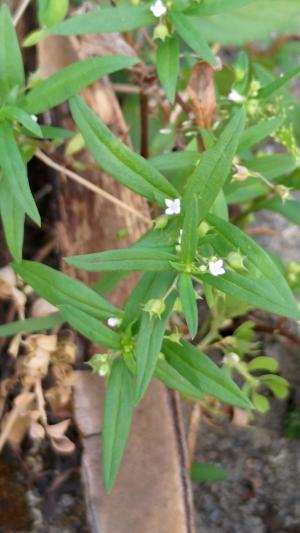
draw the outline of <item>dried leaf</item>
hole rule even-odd
[[[188,85],[187,90],[195,116],[195,119],[197,126],[207,129],[209,129],[211,125],[216,106],[214,83],[214,68],[209,64],[205,62],[199,62],[193,67],[191,76]]]
[[[45,436],[45,430],[43,426],[37,422],[33,420],[32,420],[30,425],[29,434],[32,439],[36,440],[40,440],[44,438]]]
[[[65,435],[64,435],[68,428],[70,423],[70,419],[67,419],[53,425],[47,425],[46,429],[47,435],[53,439],[58,440],[62,439]]]
[[[51,439],[51,444],[54,449],[59,453],[64,454],[69,454],[73,453],[75,449],[75,445],[74,444],[69,438],[65,437],[63,437],[63,438],[59,440]]]
[[[34,317],[40,317],[45,316],[52,313],[58,312],[58,309],[54,306],[42,298],[38,298],[33,304],[31,308],[31,316]]]

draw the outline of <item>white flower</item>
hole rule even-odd
[[[242,103],[245,101],[245,97],[240,94],[237,90],[233,89],[232,89],[228,96],[228,100],[229,100],[236,103]]]
[[[119,318],[115,317],[110,317],[107,321],[108,326],[112,327],[112,328],[116,327],[120,325],[121,321]]]
[[[211,261],[210,261],[208,266],[209,268],[210,273],[214,276],[216,276],[223,275],[225,272],[225,270],[223,266],[223,260],[221,259],[217,259],[219,260]]]
[[[165,14],[167,12],[167,8],[165,4],[161,1],[163,0],[156,0],[150,7],[150,9],[154,16],[158,18]]]
[[[179,198],[178,198],[174,200],[170,199],[166,199],[165,202],[167,209],[165,210],[165,214],[170,215],[175,215],[180,214],[181,208],[181,202]]]
[[[38,117],[35,115],[31,115],[31,119],[35,122],[39,121],[38,120]]]

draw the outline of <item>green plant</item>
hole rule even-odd
[[[276,76],[276,57],[269,62],[249,57],[243,50],[230,65],[214,73],[218,113],[212,125],[206,129],[196,121],[191,122],[184,105],[175,123],[164,124],[161,115],[152,123],[151,158],[147,160],[121,142],[78,96],[80,89],[101,77],[126,68],[131,69],[138,59],[122,56],[96,57],[67,67],[45,80],[31,78],[26,85],[21,54],[9,10],[5,4],[0,8],[0,208],[7,245],[13,258],[14,272],[41,296],[57,308],[57,312],[41,319],[27,319],[0,327],[0,336],[45,330],[67,322],[79,333],[106,349],[105,353],[96,355],[89,361],[94,371],[105,377],[107,385],[103,427],[104,475],[106,488],[111,491],[122,458],[135,406],[143,397],[153,376],[191,399],[201,399],[207,394],[221,401],[246,409],[256,408],[264,413],[269,402],[258,390],[263,384],[279,397],[286,395],[287,383],[275,373],[278,365],[269,357],[241,360],[253,352],[253,326],[247,322],[228,338],[220,334],[224,325],[254,307],[299,321],[300,311],[291,289],[299,289],[299,269],[289,264],[287,270],[257,244],[245,231],[250,218],[262,208],[278,212],[295,224],[300,224],[299,202],[291,196],[291,188],[299,189],[299,158],[297,120],[300,108],[287,88],[287,83],[300,73],[300,68],[290,70],[280,78]],[[101,283],[91,288],[76,280],[45,265],[22,259],[23,230],[26,213],[35,223],[40,224],[40,216],[28,183],[26,163],[35,155],[48,164],[52,162],[45,153],[57,143],[69,143],[69,149],[75,168],[77,147],[86,146],[99,166],[118,181],[148,200],[159,216],[154,220],[146,219],[149,229],[132,247],[66,258],[67,263],[78,269],[106,274]],[[156,65],[158,78],[172,107],[199,58],[218,70],[220,64],[209,43],[216,39],[221,44],[239,44],[268,36],[270,28],[280,31],[292,26],[293,16],[300,10],[296,0],[232,0],[214,0],[141,3],[122,3],[116,7],[104,6],[92,12],[64,19],[69,2],[40,0],[37,4],[40,28],[25,39],[24,46],[31,46],[49,34],[69,36],[97,32],[127,32],[154,26],[153,35],[157,45],[155,54],[146,45],[142,51],[143,60]],[[80,134],[39,124],[36,116],[65,101],[69,101],[70,111]],[[112,306],[104,297],[127,272],[143,272],[142,276],[122,309]],[[204,324],[202,338],[198,338],[198,300],[204,297],[210,310],[210,321]],[[216,346],[224,353],[224,364],[221,369],[204,352]],[[188,330],[185,335],[177,330],[173,320],[174,313],[184,317]],[[281,144],[282,152],[269,154],[267,141],[271,138]],[[234,370],[245,380],[241,391],[234,382],[231,374]],[[229,217],[229,206],[239,204],[236,216]],[[272,372],[258,377],[251,374],[261,370]],[[176,134],[182,149],[174,152]],[[137,125],[131,116],[133,140]],[[129,96],[123,108],[134,102]]]

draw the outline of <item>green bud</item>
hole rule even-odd
[[[154,316],[161,318],[161,314],[165,311],[165,304],[163,299],[150,299],[145,305],[143,309],[145,311],[150,313],[151,318]]]
[[[294,261],[290,261],[288,265],[288,273],[290,273],[298,276],[300,273],[300,264]]]
[[[169,217],[166,215],[161,215],[161,216],[157,218],[155,222],[154,229],[163,229],[167,226],[169,221]]]
[[[235,67],[234,72],[235,76],[235,80],[238,82],[242,81],[245,77],[245,71],[242,69],[238,67]]]
[[[154,30],[153,37],[155,39],[159,39],[163,41],[168,37],[170,36],[170,34],[168,28],[165,23],[159,23]]]
[[[173,309],[174,313],[175,312],[181,313],[182,311],[182,306],[181,301],[179,297],[177,297],[174,304]]]
[[[109,354],[105,353],[103,354],[94,354],[90,360],[85,364],[87,364],[92,368],[92,372],[99,375],[104,376],[110,373],[110,359]]]
[[[238,252],[230,252],[228,256],[227,257],[227,262],[230,267],[235,270],[246,270],[246,268],[244,264],[245,257],[243,256]]]
[[[167,337],[170,340],[175,343],[180,344],[181,344],[181,340],[182,336],[179,330],[177,328],[175,332],[171,332],[173,333]]]
[[[204,221],[202,222],[201,222],[198,228],[198,232],[199,236],[203,237],[204,236],[209,232],[210,228],[210,226]]]
[[[281,199],[283,203],[287,200],[291,199],[292,197],[290,192],[292,189],[280,184],[274,188],[274,191],[279,198],[281,198]]]

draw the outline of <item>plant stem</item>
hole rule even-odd
[[[29,4],[31,0],[21,0],[21,1],[13,17],[13,22],[14,26],[16,26],[24,13]]]

